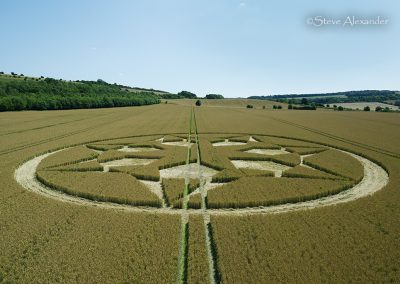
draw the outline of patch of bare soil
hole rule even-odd
[[[281,177],[283,171],[290,169],[290,167],[288,166],[277,163],[270,161],[258,161],[238,160],[231,160],[231,161],[237,169],[238,168],[244,168],[262,170],[266,170],[274,172],[275,177]]]
[[[249,141],[250,142],[259,142],[253,138],[253,136],[250,136]]]
[[[151,163],[155,161],[155,159],[147,159],[127,158],[123,158],[125,159],[114,160],[102,163],[100,163],[103,167],[104,168],[104,172],[108,172],[111,167],[126,166],[142,165],[146,165]]]
[[[170,142],[162,142],[162,144],[167,145],[174,146],[187,147],[191,147],[193,143],[188,142],[187,139],[183,139],[182,141]]]
[[[133,147],[125,146],[122,148],[117,150],[117,151],[133,153],[138,152],[145,152],[154,151],[158,151],[159,149],[151,147]]]
[[[202,187],[200,187],[195,190],[189,194],[189,196],[192,195],[199,193],[201,193],[201,190],[205,191],[203,192],[208,192],[210,190],[223,185],[227,183],[211,183],[211,179],[210,179],[203,182]]]
[[[244,145],[247,143],[240,142],[230,141],[227,139],[226,138],[223,142],[219,142],[213,143],[213,146],[217,147],[226,146]]]
[[[160,177],[163,178],[185,178],[185,177],[194,179],[199,178],[199,170],[201,170],[201,174],[202,174],[201,178],[203,177],[207,178],[208,177],[210,178],[217,173],[219,172],[215,170],[196,163],[190,163],[190,164],[178,166],[160,170]]]
[[[260,154],[265,155],[275,155],[286,154],[291,153],[283,149],[282,147],[281,149],[253,149],[245,151],[245,152],[250,153]]]

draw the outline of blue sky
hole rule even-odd
[[[192,91],[202,96],[208,93],[220,93],[228,97],[246,97],[252,95],[323,92],[368,89],[400,89],[400,1],[394,0],[355,1],[350,0],[330,1],[319,0],[293,1],[218,0],[190,1],[120,0],[110,1],[68,0],[28,1],[15,0],[0,2],[0,23],[1,27],[0,52],[0,71],[75,80],[79,79],[94,80],[101,78],[108,82],[160,89],[175,92],[182,90]],[[307,19],[318,16],[344,21],[347,16],[369,19],[379,17],[389,20],[387,24],[377,25],[325,25],[318,27],[307,24]]]

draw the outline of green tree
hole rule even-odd
[[[224,99],[224,97],[222,95],[218,94],[208,94],[204,97],[207,99]]]
[[[197,95],[191,92],[187,91],[182,91],[177,94],[178,96],[190,99],[196,99],[197,97]]]
[[[87,81],[73,82],[61,81],[50,78],[42,80],[27,80],[27,77],[13,79],[12,81],[7,78],[0,77],[0,111],[7,111],[31,109],[39,110],[89,108],[124,106],[134,106],[159,103],[160,99],[157,95],[151,92],[140,91],[136,92],[126,92],[125,89],[117,85],[112,85],[105,82]]]
[[[197,106],[201,106],[201,104],[202,104],[200,100],[197,100],[195,104]]]
[[[309,103],[307,99],[308,98],[302,98],[301,100],[301,104],[304,105],[308,105]]]

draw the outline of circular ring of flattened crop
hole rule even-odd
[[[216,215],[272,214],[323,207],[352,201],[371,195],[385,187],[389,180],[388,174],[383,168],[371,160],[350,152],[333,148],[313,142],[303,142],[296,139],[280,138],[261,135],[256,136],[214,135],[202,135],[200,139],[192,139],[188,141],[180,136],[173,137],[169,136],[138,143],[115,143],[111,140],[67,148],[43,154],[27,161],[18,167],[15,172],[15,179],[25,189],[59,201],[88,206],[126,211],[171,214],[206,214]],[[197,188],[179,197],[182,202],[189,205],[192,196],[197,195],[202,200],[198,207],[190,207],[173,208],[172,203],[167,200],[160,182],[148,180],[143,182],[136,174],[136,179],[144,184],[160,201],[158,208],[141,204],[118,202],[107,200],[92,199],[83,194],[71,194],[65,191],[56,190],[38,179],[37,172],[40,164],[77,147],[83,147],[97,152],[98,157],[88,160],[84,157],[73,162],[49,166],[53,170],[65,166],[79,167],[79,172],[85,172],[84,163],[100,163],[104,171],[117,171],[121,168],[134,165],[135,170],[156,160],[144,161],[147,156],[143,153],[160,150],[166,155],[175,147],[187,150],[189,154],[185,165],[178,161],[177,165],[157,163],[161,179],[184,178],[187,184],[192,177],[199,180]],[[278,201],[271,199],[257,203],[255,199],[241,203],[240,196],[247,198],[253,193],[250,184],[247,188],[240,183],[251,183],[251,181],[265,181],[262,185],[257,187],[268,186],[266,180],[276,182],[279,186],[281,181],[294,182],[308,179],[311,184],[316,181],[321,182],[332,181],[350,185],[339,190],[320,192],[309,194],[298,189],[300,198],[287,189],[289,196]],[[346,176],[346,164],[340,165],[334,158],[341,155],[359,163],[363,169],[360,178]],[[207,155],[206,151],[222,156],[228,166],[224,168],[219,165],[210,164],[206,156],[191,162],[191,150],[200,148],[202,155]],[[219,198],[227,201],[226,205],[215,202]],[[345,172],[334,172],[341,167]],[[235,193],[229,203],[231,191]],[[164,162],[168,159],[157,157]],[[238,172],[242,176],[234,176]],[[219,187],[221,181],[225,184]],[[137,158],[141,159],[138,164]]]

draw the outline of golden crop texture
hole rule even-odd
[[[208,206],[211,208],[241,208],[248,207],[265,206],[288,203],[293,203],[315,199],[337,193],[350,187],[354,183],[346,181],[321,179],[322,180],[297,178],[279,178],[255,176],[256,177],[244,177],[213,189],[208,192]]]
[[[400,283],[400,254],[399,243],[400,195],[399,191],[400,177],[400,127],[398,114],[357,112],[262,110],[260,101],[252,110],[245,109],[246,102],[227,101],[218,102],[218,107],[203,105],[195,109],[197,129],[201,142],[200,150],[201,161],[221,171],[217,174],[225,178],[237,175],[237,179],[230,184],[244,184],[239,188],[216,187],[208,191],[208,202],[212,201],[214,192],[224,189],[223,206],[229,201],[234,203],[272,200],[260,193],[273,186],[272,194],[280,200],[289,197],[299,183],[304,185],[300,190],[302,194],[316,194],[345,183],[353,183],[361,178],[359,165],[348,154],[337,159],[338,148],[364,156],[380,165],[389,173],[389,183],[381,190],[370,196],[334,206],[281,214],[237,214],[229,217],[230,208],[223,210],[224,215],[210,213],[213,250],[217,260],[218,274],[223,283],[248,283],[283,282]],[[132,175],[148,175],[159,180],[158,169],[172,165],[185,164],[187,157],[187,148],[173,150],[154,141],[165,136],[187,137],[191,101],[130,108],[0,113],[0,282],[9,283],[136,283],[175,283],[177,278],[182,216],[170,214],[127,212],[86,205],[79,205],[52,199],[26,190],[15,181],[14,174],[19,165],[43,153],[77,145],[84,152],[67,154],[61,159],[67,149],[42,161],[40,172],[65,182],[63,175],[70,177],[78,176],[77,181],[67,181],[75,190],[93,192],[101,190],[111,175],[126,176],[113,184],[129,179],[134,189],[121,185],[122,190],[115,187],[107,195],[124,199],[136,194],[135,190],[140,187]],[[317,153],[303,160],[328,171],[324,172],[297,166],[284,172],[282,178],[264,177],[253,171],[237,169],[225,154],[240,151],[246,156],[245,148],[278,149],[282,147],[297,154]],[[98,165],[95,161],[96,150],[115,151],[122,145],[140,146],[149,145],[161,146],[162,158],[148,165],[130,169],[130,174],[96,172]],[[189,210],[188,269],[188,282],[208,281],[208,260],[205,256],[204,232],[200,210]],[[251,135],[257,142],[248,143],[241,148],[216,149],[211,143],[241,137],[241,142]],[[201,207],[201,195],[196,193],[190,196],[188,206]],[[77,183],[84,174],[97,177],[90,180],[85,189]],[[341,163],[351,165],[353,169],[344,171]],[[78,168],[87,167],[92,172],[80,172]],[[88,160],[80,164],[74,164],[83,157]],[[287,185],[280,185],[274,180],[280,180]],[[97,178],[98,173],[108,178]],[[89,145],[90,149],[78,145]],[[190,161],[198,155],[192,154]]]
[[[99,172],[77,172],[55,171],[38,171],[37,176],[40,181],[51,188],[73,195],[97,201],[103,201],[142,206],[151,206],[160,207],[161,204],[159,200],[147,187],[132,176],[122,173],[117,173],[111,172],[107,173]]]

